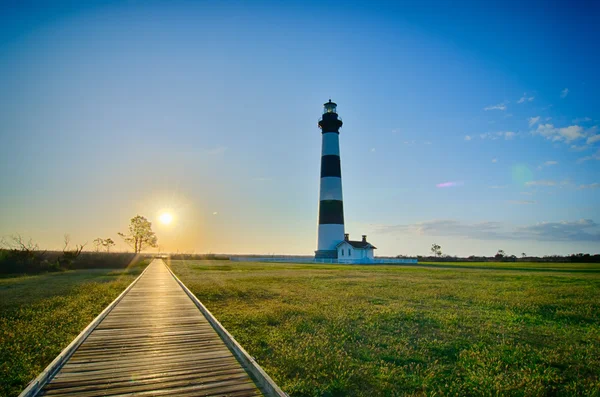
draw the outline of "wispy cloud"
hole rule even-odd
[[[494,189],[503,189],[509,187],[506,185],[491,185],[493,186],[489,186],[489,188]]]
[[[529,126],[531,127],[536,124],[540,120],[540,116],[535,116],[537,117],[530,117],[528,120]]]
[[[499,110],[503,111],[507,109],[506,105],[503,103],[502,103],[495,105],[491,105],[484,108],[485,111],[494,110]]]
[[[538,203],[536,202],[538,201],[528,200],[508,200],[508,203],[512,204],[525,205],[530,205]]]
[[[586,161],[593,160],[600,160],[600,148],[597,152],[592,155],[581,158],[577,160],[578,163],[582,163]]]
[[[467,134],[464,138],[465,141],[471,141],[472,139],[472,137],[468,135]]]
[[[518,135],[517,133],[510,131],[501,131],[497,132],[491,132],[479,134],[480,139],[486,139],[495,140],[501,138],[505,138],[503,139],[509,140],[513,138]]]
[[[590,146],[584,145],[579,146],[577,145],[573,145],[569,148],[573,151],[584,151],[588,149],[589,147]]]
[[[490,161],[493,163],[497,163],[498,162],[497,158],[494,158]]]
[[[526,101],[529,102],[533,101],[536,98],[533,96],[527,97],[527,94],[525,93],[524,92],[523,96],[516,102],[520,104],[526,102]]]
[[[600,134],[596,134],[598,135],[589,136],[586,142],[589,145],[600,141]]]
[[[526,186],[556,186],[557,184],[557,182],[552,180],[540,180],[536,181],[530,181],[525,183]]]
[[[588,117],[585,117],[581,118],[576,118],[571,121],[576,124],[581,123],[589,122],[593,120],[592,119]]]
[[[591,184],[583,184],[578,187],[578,189],[595,189],[600,188],[600,183],[593,183]]]
[[[565,98],[569,93],[569,89],[568,88],[564,88],[561,92],[560,96],[561,98]]]
[[[506,223],[489,221],[477,223],[466,223],[454,220],[434,220],[411,224],[381,226],[381,232],[393,234],[414,234],[428,236],[457,236],[480,240],[522,240],[545,241],[600,241],[600,225],[589,219],[583,219],[578,221],[544,222],[523,226],[514,226]]]
[[[558,161],[550,160],[552,161],[547,161],[541,164],[536,168],[539,170],[543,169],[542,168],[551,166],[559,164],[558,163]]]
[[[217,146],[212,148],[204,150],[205,154],[215,156],[223,155],[226,152],[227,148],[228,147],[222,146]]]

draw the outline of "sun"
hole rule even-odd
[[[159,219],[161,223],[166,225],[171,223],[173,219],[173,217],[170,213],[166,212],[164,213],[162,213],[159,217]]]

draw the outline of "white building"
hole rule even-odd
[[[368,242],[367,241],[367,235],[362,235],[362,241],[351,241],[349,238],[349,234],[344,234],[344,240],[337,244],[336,248],[337,250],[337,258],[339,263],[370,263],[374,261],[374,249],[377,248]]]

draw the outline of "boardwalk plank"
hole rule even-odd
[[[83,397],[110,396],[216,396],[246,397],[262,395],[261,391],[196,306],[173,277],[162,261],[156,259],[137,282],[98,325],[38,395],[43,396],[79,396]]]

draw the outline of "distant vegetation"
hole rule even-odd
[[[495,266],[540,267],[535,263],[491,264],[483,271],[484,264],[477,264],[478,270],[457,268],[461,263],[444,265],[455,267],[430,269],[425,267],[244,263],[213,261],[171,261],[172,269],[289,396],[398,396],[402,395],[479,396],[598,396],[600,387],[600,266],[593,264],[551,264],[558,271],[516,270],[496,270]]]
[[[499,249],[495,255],[491,256],[479,256],[473,255],[466,257],[443,255],[441,246],[435,243],[430,247],[431,256],[423,256],[419,255],[415,256],[397,255],[396,258],[416,258],[421,262],[438,262],[442,261],[447,262],[548,262],[571,263],[600,263],[600,254],[578,253],[564,256],[560,255],[551,255],[540,257],[527,255],[524,251],[519,256],[512,254],[507,254],[503,249]]]
[[[20,235],[15,235],[4,241],[3,247],[0,247],[0,274],[33,274],[80,269],[121,269],[136,264],[142,259],[143,255],[132,253],[83,252],[84,245],[76,245],[71,249],[70,244],[70,237],[65,235],[64,249],[60,251],[46,251],[40,250],[37,244],[33,243],[31,239],[25,240]]]
[[[70,235],[64,234],[64,245],[62,251],[43,251],[31,238],[27,239],[18,234],[0,239],[0,274],[37,274],[45,272],[53,272],[77,269],[119,269],[128,267],[140,261],[144,257],[141,253],[144,248],[157,246],[157,238],[151,227],[151,223],[143,216],[137,215],[130,220],[129,233],[117,233],[134,249],[134,253],[110,253],[110,249],[116,245],[112,238],[96,238],[93,243],[96,252],[88,252],[82,251],[87,244],[76,244],[72,247]]]

